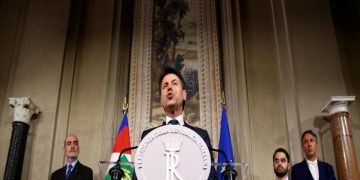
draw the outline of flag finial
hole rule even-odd
[[[123,113],[127,112],[128,108],[127,98],[125,95],[122,106],[122,111]]]
[[[225,105],[226,104],[225,100],[225,96],[224,91],[222,91],[221,96],[221,105]]]

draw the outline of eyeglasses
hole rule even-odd
[[[279,158],[281,159],[275,158],[273,161],[274,164],[281,163],[286,163],[287,161],[287,159],[285,158]]]

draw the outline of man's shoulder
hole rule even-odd
[[[154,127],[147,129],[142,132],[141,139],[142,139],[149,133],[155,129],[164,125],[159,125],[161,126]]]
[[[323,166],[328,168],[332,168],[332,165],[326,162],[322,161],[317,160],[319,161],[318,162],[319,166]]]
[[[148,133],[157,128],[163,126],[161,125],[159,126],[154,127],[144,130],[143,133]]]
[[[307,164],[305,160],[302,161],[296,164],[291,168],[294,170],[298,170],[296,169],[307,167]],[[318,160],[318,164],[320,168],[321,167],[332,168],[332,167],[333,166],[328,163]]]
[[[302,168],[306,166],[306,161],[304,160],[300,162],[295,164],[292,168],[294,170],[295,168],[295,170],[299,168]]]
[[[82,180],[92,180],[93,178],[93,172],[91,168],[85,165],[80,163],[79,161],[75,166],[75,168],[77,169],[73,169],[73,171],[75,170],[76,174],[73,176],[71,176],[75,179]]]
[[[325,177],[326,177],[326,179],[332,180],[336,180],[335,174],[333,168],[331,164],[321,161],[318,161],[318,165],[320,173],[320,176]]]
[[[79,162],[77,164],[80,170],[81,169],[87,171],[93,172],[91,171],[93,170],[89,167]]]
[[[63,175],[65,174],[65,170],[66,166],[64,166],[54,171],[51,175],[51,179],[57,179]]]
[[[59,173],[67,168],[65,167],[67,166],[64,166],[54,171],[53,173]]]
[[[189,128],[197,132],[204,133],[204,134],[208,134],[207,130],[197,127],[191,125],[187,123],[185,123],[184,126]]]
[[[187,127],[195,132],[206,142],[209,147],[209,148],[213,148],[211,146],[210,137],[207,131],[204,129],[197,127],[195,127],[185,123],[185,125],[183,126]]]

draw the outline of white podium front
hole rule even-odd
[[[169,125],[156,128],[144,137],[138,147],[134,159],[133,158],[134,163],[99,161],[99,166],[104,178],[109,170],[109,165],[128,165],[133,166],[137,179],[142,180],[207,180],[210,174],[211,166],[213,166],[217,169],[226,167],[235,170],[236,177],[226,179],[247,179],[248,174],[247,172],[248,164],[244,163],[211,163],[211,158],[209,150],[203,139],[194,131],[186,127],[178,125]],[[225,171],[225,175],[230,171]],[[132,147],[133,149],[137,147]]]
[[[208,147],[201,137],[194,131],[186,127],[178,125],[170,125],[157,128],[144,137],[138,147],[134,160],[134,166],[137,177],[140,180],[152,180],[156,179],[161,180],[186,180],[190,179],[195,180],[206,180],[210,174],[211,164],[211,159]]]

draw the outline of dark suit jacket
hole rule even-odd
[[[203,129],[191,126],[185,122],[184,121],[184,126],[196,132],[205,142],[209,149],[213,149],[212,148],[210,138],[207,131]],[[211,169],[210,174],[208,180],[217,180],[217,175],[214,166],[211,166]],[[149,133],[153,130],[166,124],[164,122],[163,125],[153,128],[143,131],[141,138],[142,139]],[[213,154],[212,151],[208,150],[210,151],[211,158],[211,162],[214,162]],[[135,174],[134,173],[133,179],[137,179]]]
[[[70,175],[68,180],[92,180],[93,178],[93,174],[92,169],[82,164],[78,161],[72,171]],[[65,166],[59,169],[52,173],[51,178],[51,180],[65,180],[66,178],[66,170],[67,166],[65,164]]]
[[[305,158],[303,161],[297,164],[292,167],[291,178],[293,180],[313,180],[313,178],[310,171],[306,161]],[[319,176],[319,180],[336,180],[333,169],[333,167],[329,164],[318,160]]]

